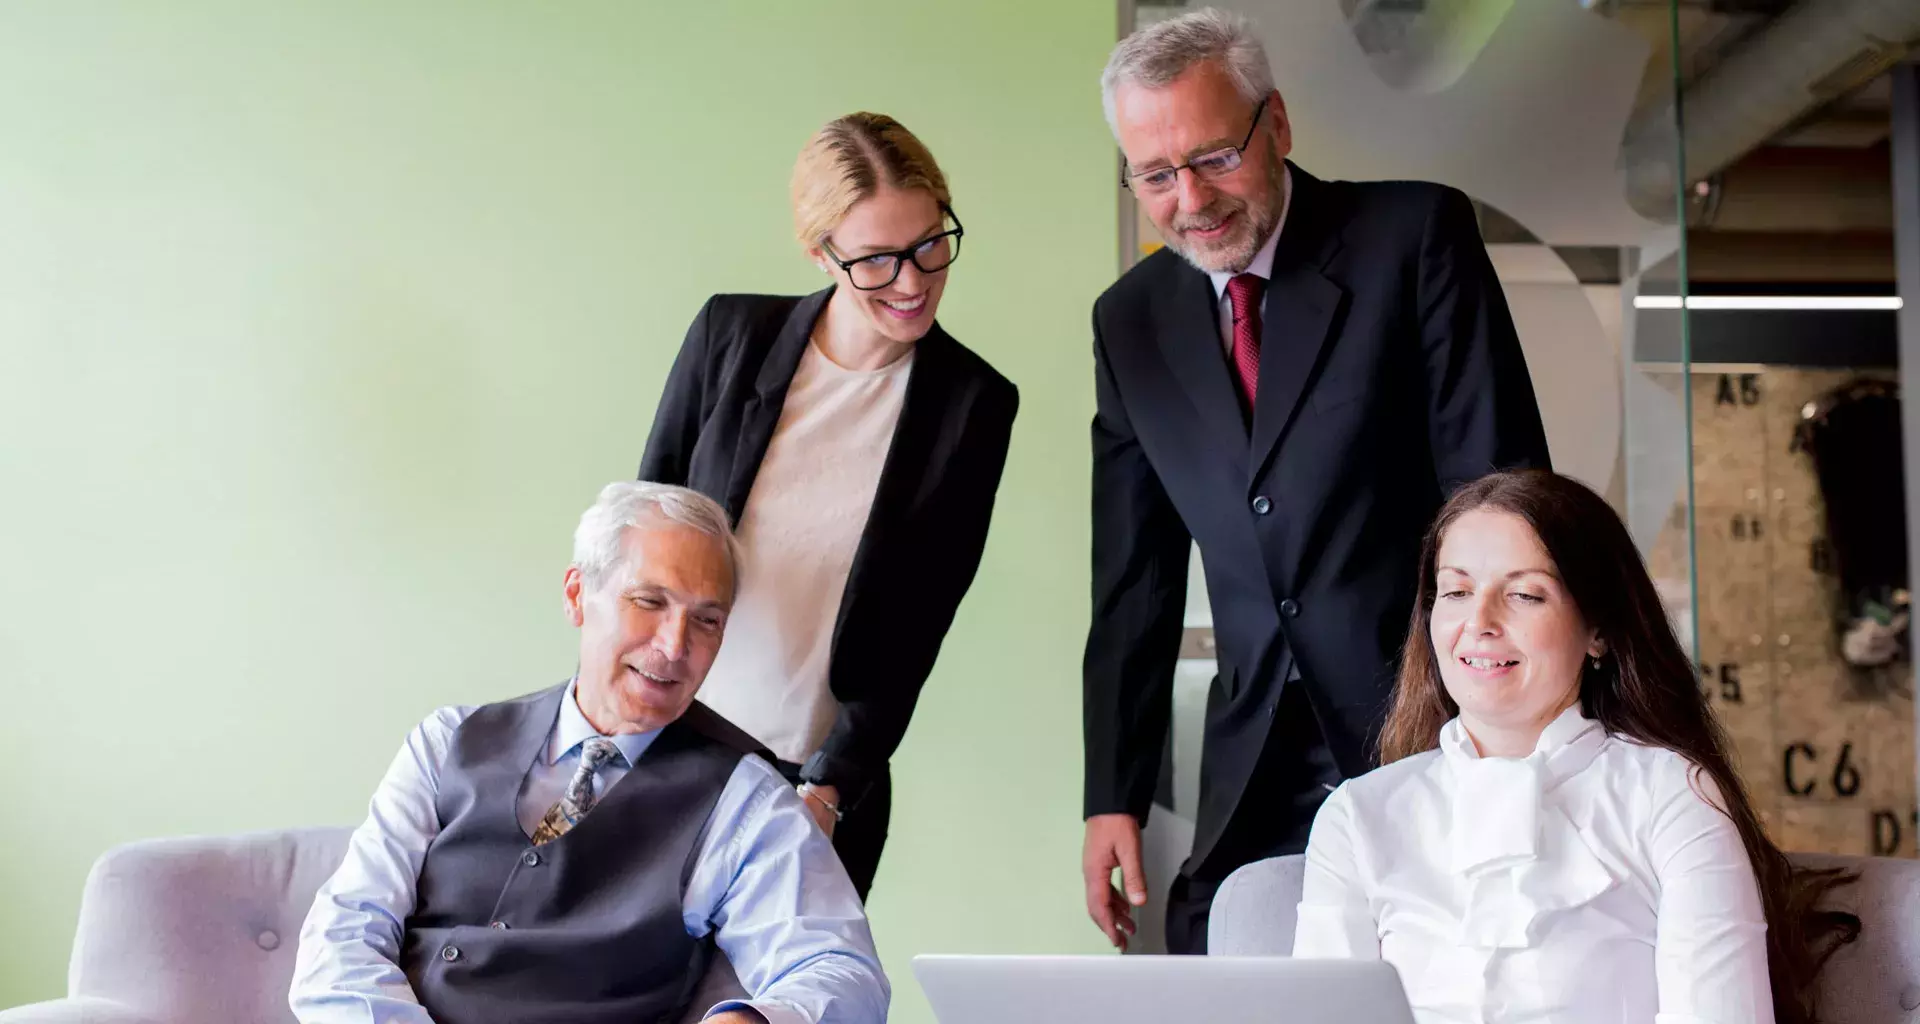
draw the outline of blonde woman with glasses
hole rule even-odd
[[[828,123],[804,146],[792,175],[791,194],[797,241],[830,284],[805,297],[717,295],[696,316],[665,386],[640,469],[642,479],[690,486],[720,501],[736,525],[745,553],[740,593],[722,651],[699,698],[765,744],[800,790],[864,898],[876,872],[892,802],[889,763],[981,557],[1018,403],[1016,386],[944,331],[934,318],[965,235],[944,176],[928,149],[900,123],[882,114],[854,113]]]

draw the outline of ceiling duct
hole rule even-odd
[[[1892,232],[1892,170],[1886,147],[1844,148],[1785,147],[1769,145],[1757,150],[1696,186],[1688,220],[1692,228],[1739,232],[1799,232],[1803,233]]]
[[[1874,79],[1898,62],[1920,37],[1920,3],[1915,0],[1804,0],[1734,49],[1685,90],[1686,174],[1695,181],[1716,173],[1809,113]],[[1671,102],[1646,108],[1629,125],[1622,146],[1629,201],[1642,215],[1671,222],[1675,208],[1675,139]]]

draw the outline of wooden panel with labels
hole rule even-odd
[[[1732,742],[1738,769],[1774,838],[1790,851],[1920,856],[1920,813],[1916,812],[1914,707],[1905,663],[1865,674],[1848,666],[1839,655],[1835,623],[1841,597],[1825,532],[1824,509],[1812,461],[1793,441],[1803,405],[1862,374],[1852,371],[1773,369],[1758,373],[1694,375],[1693,388],[1700,684]],[[1682,499],[1648,557],[1657,576],[1684,564],[1685,507]]]

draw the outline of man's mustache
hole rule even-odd
[[[1175,231],[1187,231],[1202,225],[1215,225],[1232,214],[1245,211],[1246,207],[1244,203],[1227,204],[1223,203],[1194,214],[1175,218],[1171,224]]]

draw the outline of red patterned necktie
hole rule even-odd
[[[1241,395],[1249,412],[1254,408],[1259,372],[1261,335],[1260,302],[1266,280],[1254,274],[1239,274],[1228,281],[1226,290],[1231,301],[1232,315],[1232,359]]]

